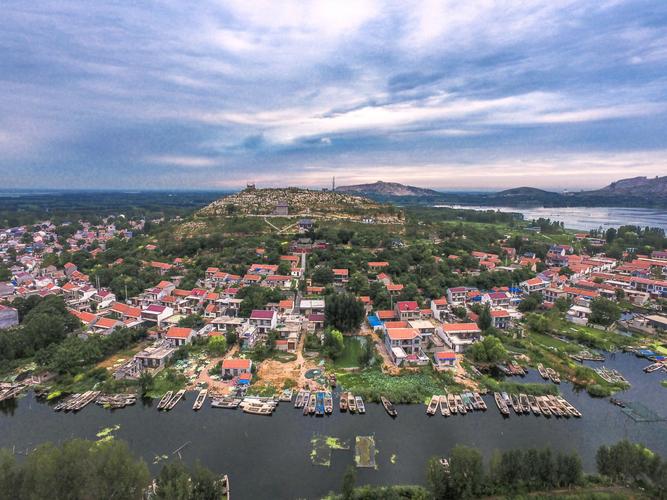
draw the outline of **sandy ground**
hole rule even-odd
[[[224,356],[209,359],[207,364],[201,371],[195,381],[188,386],[189,389],[194,389],[195,386],[206,383],[210,393],[222,395],[226,395],[231,391],[233,387],[229,381],[218,380],[212,379],[209,374],[209,370],[215,367],[220,362],[225,359],[233,357],[238,353],[239,349],[238,345],[234,345]]]

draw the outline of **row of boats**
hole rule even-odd
[[[539,363],[537,367],[539,373],[542,378],[546,380],[550,380],[556,384],[560,384],[561,380],[557,372],[553,369],[549,367],[545,368],[542,363]]]
[[[487,411],[487,406],[479,393],[466,392],[461,394],[434,395],[427,406],[426,413],[433,416],[439,409],[441,414],[446,417],[459,413],[463,415],[469,412],[476,411]]]
[[[494,399],[499,410],[503,416],[509,416],[512,408],[517,415],[532,413],[537,416],[542,415],[548,418],[552,416],[569,418],[570,416],[580,418],[582,415],[572,404],[560,396],[554,396],[550,395],[542,396],[537,396],[522,394],[511,394],[495,392]]]
[[[137,399],[137,394],[101,394],[95,400],[96,404],[108,409],[118,409],[135,404]]]
[[[604,380],[609,383],[614,384],[616,383],[629,384],[626,378],[617,370],[613,369],[609,369],[604,366],[600,368],[594,368],[595,372]]]
[[[3,385],[0,389],[0,401],[3,401],[9,399],[15,398],[26,386],[22,384],[9,384],[7,385]]]
[[[324,416],[325,414],[329,415],[333,413],[333,397],[330,391],[319,391],[299,390],[296,396],[294,404],[294,408],[303,410],[303,415],[309,415]]]
[[[85,392],[72,394],[61,401],[54,406],[54,411],[78,411],[97,399],[100,394],[100,391],[87,391]]]

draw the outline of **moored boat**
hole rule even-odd
[[[324,397],[324,405],[325,413],[330,415],[333,411],[333,399],[331,393],[327,392]]]
[[[316,394],[315,415],[318,416],[323,416],[325,412],[324,401],[324,392],[320,391],[319,390]]]
[[[356,403],[354,395],[352,393],[348,392],[347,396],[348,406],[348,411],[351,413],[355,413],[357,408],[356,407]]]
[[[199,393],[193,405],[193,410],[197,411],[197,410],[201,409],[205,401],[208,394],[208,390],[206,389],[202,389]]]
[[[458,409],[456,404],[456,400],[453,394],[452,395],[451,393],[447,395],[447,399],[448,405],[450,412],[452,415],[457,413]]]
[[[500,412],[503,416],[509,416],[509,410],[508,408],[505,400],[500,393],[496,392],[494,392],[494,399],[498,408]]]
[[[450,416],[450,411],[448,406],[447,397],[446,395],[443,395],[439,396],[439,405],[442,416],[446,417]]]
[[[540,408],[535,396],[531,395],[527,396],[530,409],[533,413],[534,414],[539,416],[541,413]]]
[[[465,415],[467,412],[467,410],[460,395],[456,394],[457,395],[454,395],[458,412],[459,412],[459,414]]]
[[[434,415],[437,409],[439,403],[439,399],[438,397],[434,395],[427,406],[426,412],[429,416]]]
[[[301,406],[303,398],[304,395],[303,390],[299,390],[296,396],[294,404],[294,408],[298,408]]]
[[[527,395],[522,393],[520,394],[519,395],[519,400],[522,407],[523,414],[524,413],[530,413],[531,410]]]
[[[164,409],[171,399],[173,395],[173,391],[167,391],[160,400],[157,406],[157,409],[160,410]]]
[[[317,397],[316,393],[311,393],[309,399],[307,407],[306,406],[304,414],[311,414],[311,415],[315,413],[317,404]]]
[[[293,395],[293,390],[291,389],[284,389],[281,394],[279,398],[279,401],[284,402],[291,402]]]
[[[381,397],[381,401],[384,408],[388,414],[392,417],[396,417],[398,413],[394,406],[386,397],[382,396]]]
[[[486,411],[487,410],[487,406],[484,400],[479,393],[476,392],[473,394],[477,404],[477,408],[482,411]]]
[[[541,412],[545,417],[551,417],[552,413],[550,409],[548,404],[543,396],[540,396],[536,398],[538,404]]]
[[[356,396],[355,399],[357,410],[357,412],[361,414],[365,414],[365,406],[363,400],[360,396]]]
[[[182,398],[185,393],[185,389],[181,389],[175,394],[167,404],[165,407],[165,410],[169,411],[173,409],[176,405]]]
[[[519,401],[519,397],[515,394],[511,394],[511,396],[512,406],[516,414],[519,415],[523,413],[523,409]]]
[[[542,378],[546,380],[550,378],[549,377],[542,363],[538,363],[537,368],[539,373]]]
[[[340,395],[339,404],[339,408],[341,412],[347,411],[348,407],[348,405],[347,392],[342,392]]]

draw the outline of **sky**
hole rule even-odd
[[[0,188],[231,189],[253,182],[259,186],[329,186],[334,175],[338,185],[385,180],[444,190],[490,190],[521,186],[575,190],[601,187],[622,177],[667,175],[667,1],[659,0],[365,1],[254,0],[140,1],[4,0],[0,26]]]

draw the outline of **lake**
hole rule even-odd
[[[521,213],[526,220],[542,218],[560,221],[564,223],[566,228],[585,230],[597,229],[601,227],[605,230],[610,227],[617,227],[623,225],[638,225],[642,227],[648,226],[661,228],[667,231],[667,210],[662,209],[615,207],[534,207],[530,208],[495,206],[465,205],[455,205],[434,205],[439,207],[480,210],[491,210],[505,212]]]
[[[5,403],[0,414],[0,445],[22,452],[46,441],[59,441],[76,437],[91,439],[103,428],[120,425],[114,436],[128,442],[133,451],[142,456],[156,473],[160,466],[152,464],[157,455],[170,454],[186,443],[190,443],[180,453],[188,463],[198,460],[216,472],[229,474],[234,498],[318,498],[332,490],[339,490],[346,467],[354,463],[354,436],[375,435],[377,469],[358,469],[358,484],[425,483],[425,463],[430,456],[447,456],[456,444],[478,447],[488,458],[497,449],[550,446],[554,449],[576,450],[581,454],[586,471],[595,471],[595,451],[600,445],[613,443],[624,438],[643,443],[667,458],[667,421],[636,423],[605,399],[592,399],[584,392],[574,392],[570,385],[563,383],[559,389],[584,414],[582,419],[561,419],[515,415],[503,420],[490,396],[485,397],[489,411],[447,418],[438,415],[427,418],[424,405],[398,405],[398,419],[391,420],[380,405],[367,404],[367,415],[350,415],[336,411],[328,418],[305,417],[290,404],[282,403],[272,417],[249,416],[238,410],[213,409],[206,405],[199,413],[190,409],[196,395],[192,393],[170,413],[158,413],[155,402],[112,412],[92,404],[76,414],[56,412],[30,394],[14,403]],[[618,354],[605,362],[606,366],[619,369],[633,385],[631,389],[617,396],[626,401],[638,401],[662,416],[667,416],[667,389],[659,385],[665,374],[645,374],[640,370],[649,363],[630,354]],[[310,458],[312,438],[318,434],[352,440],[351,450],[332,450],[331,467],[313,465]],[[539,375],[532,372],[523,381],[543,382]]]

